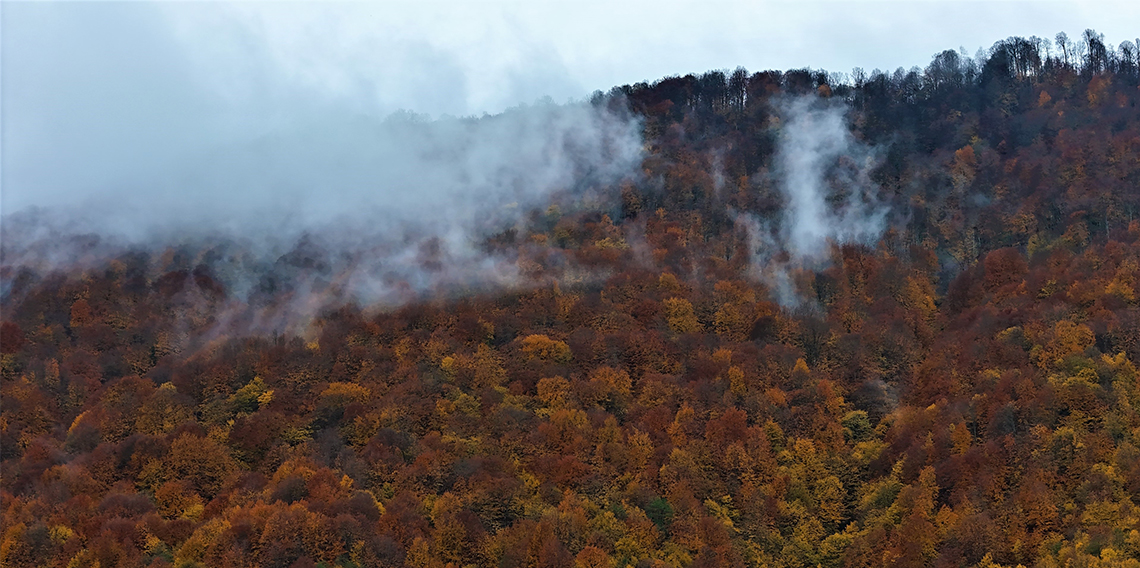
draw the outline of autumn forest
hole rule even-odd
[[[584,103],[637,121],[644,149],[635,175],[589,188],[568,188],[511,226],[482,233],[476,249],[518,269],[510,283],[411,288],[397,302],[315,294],[302,280],[336,281],[334,253],[304,238],[240,286],[229,258],[246,254],[230,245],[191,243],[125,248],[72,265],[27,265],[8,247],[3,265],[0,400],[0,565],[14,567],[582,567],[1140,567],[1140,45],[1111,45],[1091,30],[1076,39],[1009,38],[974,56],[951,50],[936,55],[925,69],[837,74],[817,70],[715,71],[617,87]],[[810,249],[798,243],[807,221],[786,215],[802,197],[790,193],[799,153],[795,131],[819,158],[823,231]],[[432,247],[416,249],[424,272],[444,270]],[[842,131],[843,149],[830,145],[829,119]]]

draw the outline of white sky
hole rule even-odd
[[[400,108],[436,116],[492,113],[548,95],[560,103],[620,84],[741,65],[752,71],[809,67],[841,72],[923,66],[940,50],[964,48],[971,54],[1011,35],[1051,37],[1063,30],[1075,40],[1085,28],[1095,28],[1112,46],[1140,36],[1140,1],[982,2],[891,1],[773,2],[661,1],[613,2],[467,1],[461,2],[222,3],[218,2],[52,3],[0,2],[2,175],[3,211],[42,201],[36,195],[63,195],[90,180],[109,180],[126,169],[161,169],[184,152],[219,147],[275,130],[294,129],[333,114],[384,116]]]

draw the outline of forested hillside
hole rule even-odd
[[[268,324],[306,298],[294,283],[311,275],[335,281],[321,251],[305,240],[238,290],[225,247],[180,245],[130,249],[68,269],[4,264],[0,419],[2,566],[277,566],[698,567],[721,566],[1140,566],[1140,59],[1131,41],[1114,48],[1090,31],[1077,41],[1010,38],[975,58],[949,50],[924,69],[835,75],[817,70],[710,72],[627,86],[596,94],[590,104],[632,114],[642,122],[645,155],[637,178],[529,212],[525,223],[488,234],[480,248],[517,264],[522,279],[505,288],[473,287],[412,294],[395,304],[326,303],[300,323]],[[841,116],[852,148],[828,163],[826,205],[843,208],[852,183],[866,189],[867,221],[880,220],[872,239],[832,235],[818,254],[764,248],[789,233],[786,131],[796,104]],[[425,270],[438,270],[430,251],[420,251]]]

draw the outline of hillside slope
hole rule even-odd
[[[846,83],[819,71],[706,73],[617,88],[591,102],[641,117],[646,152],[640,177],[530,212],[527,222],[487,236],[482,248],[517,265],[520,278],[509,288],[439,289],[383,306],[312,300],[297,282],[337,280],[323,260],[337,254],[305,242],[259,269],[254,285],[239,293],[226,263],[241,252],[213,245],[128,250],[66,272],[5,265],[0,426],[4,566],[995,566],[1140,566],[1140,130],[1140,72],[1132,43],[1114,51],[1091,32],[1083,38],[1083,57],[1047,56],[1034,41],[1011,37],[978,60],[945,51],[925,71],[857,74]],[[795,217],[790,138],[797,115],[817,125],[841,116],[843,148],[828,151],[832,130],[809,140],[825,171],[813,179],[831,216]],[[823,222],[811,251],[795,236],[805,219]],[[858,198],[865,232],[840,231]],[[421,250],[425,270],[442,261]]]

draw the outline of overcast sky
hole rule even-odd
[[[385,116],[400,108],[436,116],[493,113],[547,96],[558,102],[587,97],[594,90],[676,74],[745,66],[751,71],[808,67],[833,71],[923,66],[940,50],[964,48],[971,54],[1011,35],[1051,37],[1062,30],[1074,38],[1091,26],[1113,46],[1140,35],[1140,2],[994,2],[804,2],[584,2],[466,2],[241,3],[199,2],[155,3],[0,3],[2,26],[2,211],[7,213],[31,204],[50,204],[124,175],[163,171],[185,155],[252,140],[269,132],[306,127],[330,116]]]

